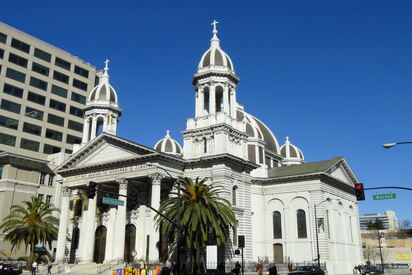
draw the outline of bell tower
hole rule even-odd
[[[109,134],[116,135],[118,119],[121,115],[121,110],[118,106],[118,98],[115,89],[110,85],[109,81],[108,66],[109,60],[106,58],[104,71],[99,84],[92,90],[86,103],[86,107],[84,110],[84,122],[82,143],[81,146],[83,146],[96,137],[99,133],[104,132]]]
[[[239,79],[234,70],[234,68],[231,58],[220,48],[220,41],[217,36],[217,27],[218,22],[214,20],[212,24],[213,25],[212,38],[210,41],[210,47],[203,55],[199,63],[197,73],[193,75],[192,83],[195,87],[195,118],[188,119],[186,129],[183,133],[184,139],[184,158],[188,159],[225,153],[229,153],[245,159],[247,158],[246,151],[246,139],[244,121],[237,121],[237,111],[236,90]]]

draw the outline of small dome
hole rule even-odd
[[[171,138],[169,132],[169,130],[167,130],[166,135],[164,138],[157,142],[154,148],[156,150],[164,153],[176,155],[181,155],[182,153],[182,149],[178,142]]]
[[[296,146],[290,143],[289,139],[287,136],[286,139],[285,144],[281,146],[280,150],[280,154],[286,159],[283,161],[287,164],[299,164],[304,162],[304,156],[301,150]]]
[[[90,93],[88,100],[87,105],[96,104],[100,105],[101,104],[110,104],[115,106],[116,108],[118,105],[118,99],[117,94],[115,90],[110,84],[109,82],[108,67],[109,60],[104,61],[106,64],[103,75],[100,82]]]
[[[211,69],[221,71],[225,71],[234,72],[234,67],[232,62],[230,58],[220,47],[220,41],[217,37],[216,23],[219,23],[215,21],[211,24],[214,25],[213,36],[211,40],[211,46],[203,55],[199,63],[198,68],[198,72],[202,72]]]

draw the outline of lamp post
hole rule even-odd
[[[398,142],[394,143],[389,143],[381,145],[384,147],[382,148],[388,149],[395,146],[399,144],[412,144],[412,142]]]
[[[319,245],[318,232],[317,215],[317,209],[316,211],[317,206],[318,206],[324,202],[328,201],[332,201],[330,200],[332,199],[328,198],[316,204],[315,202],[314,205],[314,209],[315,219],[316,233],[316,237],[317,255],[317,265],[320,269],[320,258]]]
[[[180,274],[180,260],[181,262],[180,255],[180,247],[179,247],[181,239],[181,180],[179,179],[174,178],[166,169],[156,164],[151,163],[147,163],[147,165],[155,167],[162,170],[167,173],[167,174],[170,178],[174,180],[175,184],[177,182],[178,193],[177,212],[177,222],[178,232],[176,248],[176,263],[177,267],[176,268],[177,274]]]

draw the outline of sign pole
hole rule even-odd
[[[243,247],[241,248],[242,252],[242,275],[244,275],[244,256]]]

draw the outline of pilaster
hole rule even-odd
[[[118,199],[123,201],[125,203],[121,206],[117,206],[117,214],[115,228],[114,254],[112,258],[122,261],[124,260],[125,233],[126,228],[126,220],[127,202],[127,198],[123,196],[119,196]],[[125,179],[120,179],[115,181],[119,184],[119,195],[127,195],[127,191],[128,181]]]
[[[152,187],[151,194],[151,206],[156,210],[160,208],[161,186],[161,182],[164,177],[164,176],[158,173],[149,176],[151,180],[151,189]],[[153,210],[151,213],[152,232],[150,232],[151,238],[150,236],[149,255],[149,260],[154,261],[159,259],[159,255],[157,247],[157,243],[159,242],[159,231],[158,231],[155,223],[154,218],[156,214]]]
[[[62,191],[63,195],[61,207],[60,221],[59,226],[57,245],[56,258],[56,262],[59,263],[63,262],[65,255],[65,247],[67,232],[68,223],[69,209],[70,197],[71,191],[72,190],[67,187],[63,187]]]

